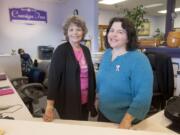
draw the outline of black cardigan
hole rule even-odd
[[[55,107],[57,110],[61,118],[79,120],[81,115],[81,100],[80,79],[80,67],[78,62],[75,57],[72,46],[71,46],[69,42],[66,42],[57,47],[53,55],[49,72],[48,81],[48,99],[56,101],[55,102]],[[88,67],[89,86],[88,93],[88,107],[89,111],[93,110],[94,108],[95,96],[95,90],[96,86],[95,75],[93,64],[91,59],[91,55],[89,50],[86,46],[82,45],[81,45]]]

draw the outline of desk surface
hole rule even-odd
[[[154,131],[163,132],[174,134],[176,134],[176,135],[178,134],[172,131],[167,128],[166,127],[172,123],[171,121],[164,116],[164,111],[162,111],[144,120],[138,124],[133,127],[133,129],[138,130]]]
[[[95,134],[99,134],[110,135],[108,134],[117,135],[121,134],[132,135],[165,135],[169,134],[167,135],[177,134],[165,127],[171,123],[171,121],[165,118],[162,110],[161,112],[160,112],[144,120],[138,124],[132,127],[132,129],[137,130],[145,130],[143,131],[122,130],[116,128],[119,126],[117,124],[107,123],[96,122],[82,121],[57,120],[51,123],[42,122],[42,119],[37,119],[33,118],[21,99],[13,87],[9,80],[4,80],[6,81],[0,81],[0,87],[9,85],[13,89],[15,93],[10,95],[2,96],[0,96],[0,105],[14,105],[18,104],[23,105],[21,109],[15,112],[11,113],[6,113],[2,115],[5,115],[10,116],[15,118],[15,120],[8,120],[0,119],[0,128],[6,129],[5,130],[7,134],[5,135],[22,135],[26,134],[27,135],[38,134],[49,135],[53,133],[54,135],[56,134],[65,133],[66,135],[75,134],[81,135],[82,134],[90,135]],[[6,111],[10,112],[18,108],[10,108],[10,109]],[[25,121],[19,121],[22,120],[31,120],[31,122]],[[160,132],[162,133],[152,133],[152,131]],[[0,113],[1,113],[6,112],[5,111],[0,111]],[[147,131],[149,132],[144,132]]]
[[[144,120],[138,124],[133,126],[131,129],[134,130],[149,131],[158,132],[162,132],[173,135],[177,135],[178,134],[166,128],[170,123],[171,125],[171,121],[166,118],[163,113],[165,113],[162,111]],[[57,119],[52,122],[54,123],[66,124],[77,125],[84,125],[94,127],[104,127],[116,129],[118,128],[118,124],[110,123],[99,122],[89,121],[83,121],[67,120]],[[41,122],[44,121],[40,118],[36,118],[35,121],[39,121]]]
[[[10,108],[6,110],[0,111],[0,115],[2,112],[3,116],[8,116],[13,117],[18,120],[32,120],[33,118],[31,114],[23,102],[20,97],[17,93],[16,91],[8,79],[7,80],[1,81],[0,80],[0,85],[1,87],[6,86],[10,86],[14,91],[14,93],[12,94],[0,96],[0,106],[3,105],[1,106],[10,105],[15,105],[15,106]],[[21,109],[17,110],[18,108],[22,108]],[[16,110],[18,111],[15,111]],[[14,111],[16,112],[13,112]],[[5,113],[6,112],[8,113]]]
[[[66,135],[107,135],[171,135],[168,133],[164,133],[141,131],[130,130],[122,129],[108,128],[100,127],[96,127],[80,125],[65,124],[61,123],[57,124],[58,123],[39,122],[26,121],[12,120],[0,120],[0,127],[5,130],[5,135],[48,135],[57,135],[61,134]]]

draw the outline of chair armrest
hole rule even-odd
[[[14,78],[10,80],[11,82],[24,80],[28,80],[28,77],[24,76],[16,78]]]
[[[23,77],[14,78],[10,80],[15,89],[18,90],[19,88],[20,87],[25,84],[28,84],[29,80],[28,77],[23,76]]]

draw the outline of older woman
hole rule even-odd
[[[44,116],[44,121],[52,121],[54,117],[53,111],[55,107],[58,113],[60,117],[64,119],[81,120],[88,120],[88,113],[94,111],[95,91],[95,75],[92,61],[90,52],[88,48],[80,43],[83,39],[87,32],[86,23],[77,16],[73,16],[68,19],[65,24],[63,28],[64,32],[67,42],[64,43],[57,47],[53,55],[49,71],[47,104]]]
[[[98,121],[119,123],[119,128],[130,128],[132,123],[136,122],[143,119],[148,111],[150,106],[152,96],[153,76],[152,69],[147,57],[142,53],[137,50],[137,39],[136,32],[134,26],[128,19],[124,18],[117,18],[112,19],[109,24],[106,37],[107,41],[106,44],[108,48],[105,53],[101,62],[99,71],[97,75],[97,87],[99,99],[99,111],[100,111]]]

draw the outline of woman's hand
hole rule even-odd
[[[119,128],[126,129],[130,129],[131,127],[131,122],[129,121],[124,121],[120,123]]]
[[[128,113],[126,113],[124,117],[119,126],[119,128],[126,129],[130,129],[132,125],[131,124],[134,118],[133,117],[133,116]]]
[[[43,120],[47,122],[49,122],[53,121],[54,117],[54,107],[52,106],[47,106],[45,112],[45,114],[43,116]]]

